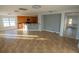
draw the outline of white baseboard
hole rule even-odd
[[[45,29],[40,30],[42,31],[46,31],[59,34],[59,32],[49,30]]]
[[[57,32],[45,29],[40,30],[38,29],[31,29],[27,31],[46,31],[59,34],[59,32]]]
[[[31,30],[27,30],[30,31],[40,31],[37,29],[29,29]]]

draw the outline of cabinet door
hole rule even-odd
[[[18,29],[23,29],[23,23],[18,23]]]
[[[18,29],[22,29],[23,27],[23,25],[26,21],[26,16],[17,16],[17,27]]]
[[[38,22],[37,17],[32,17],[32,23],[37,23]]]
[[[25,23],[26,21],[26,16],[17,16],[17,19],[18,23]]]

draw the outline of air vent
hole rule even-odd
[[[49,11],[47,12],[52,13],[54,11]]]
[[[37,9],[41,8],[41,6],[39,5],[33,5],[32,8]]]
[[[19,10],[24,10],[22,11],[29,10],[24,8],[23,8],[19,8]]]
[[[20,12],[17,10],[13,11],[16,12]]]

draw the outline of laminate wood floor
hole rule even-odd
[[[77,43],[76,39],[72,39],[64,37],[60,37],[58,34],[45,31],[33,31],[27,32],[12,30],[8,30],[10,31],[4,31],[2,32],[1,30],[0,35],[0,52],[3,53],[64,53],[62,52],[69,53],[78,52],[77,49]]]

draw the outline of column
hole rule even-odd
[[[38,17],[38,27],[39,31],[42,31],[43,27],[43,16],[39,14]]]
[[[61,19],[60,30],[60,34],[58,35],[63,36],[64,31],[64,27],[65,17],[65,13],[63,11],[61,14]]]

